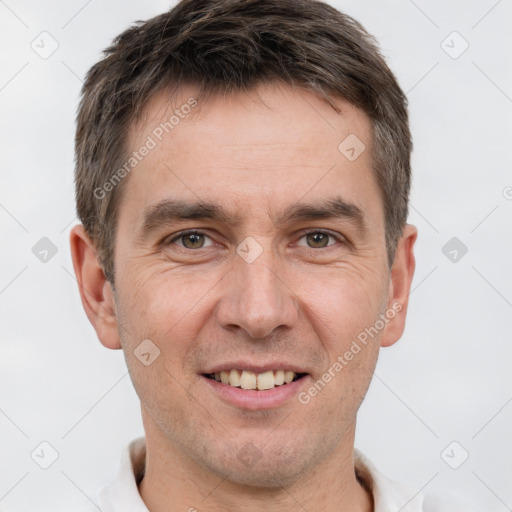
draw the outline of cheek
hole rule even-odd
[[[191,339],[196,335],[195,330],[200,326],[198,322],[199,315],[203,314],[204,305],[208,295],[215,287],[220,285],[218,276],[182,274],[178,269],[169,269],[162,271],[152,268],[147,268],[140,271],[131,269],[130,275],[135,277],[127,281],[122,291],[125,305],[124,316],[127,324],[132,326],[131,333],[136,332],[141,336],[153,338],[159,342],[167,344],[177,337],[184,339]]]
[[[324,333],[320,338],[325,340],[326,344],[334,349],[343,350],[346,343],[364,329],[373,325],[381,312],[387,298],[387,288],[383,279],[374,269],[366,267],[356,269],[347,267],[335,269],[327,273],[305,273],[297,280],[297,294],[300,298],[311,323],[319,333]]]
[[[347,411],[357,410],[367,391],[377,360],[382,332],[371,329],[379,318],[387,299],[385,280],[370,268],[357,269],[338,269],[329,276],[304,276],[301,294],[308,321],[316,332],[326,356],[326,362],[321,374],[316,376],[311,388],[307,390],[303,400],[308,400],[318,396],[318,404],[322,403],[327,407],[334,402],[340,404],[338,423],[346,418]]]
[[[191,397],[189,393],[193,390],[194,380],[198,377],[184,371],[184,362],[188,351],[195,346],[195,340],[200,323],[197,318],[197,298],[195,293],[187,292],[182,294],[177,287],[170,288],[165,278],[157,280],[135,280],[126,289],[119,310],[120,332],[126,363],[137,394],[144,407],[153,417],[154,421],[167,429],[171,428],[166,422],[166,418],[173,417],[178,421],[186,421],[184,410],[188,407]]]
[[[121,339],[127,365],[137,393],[142,403],[148,411],[152,411],[155,421],[163,422],[168,415],[176,416],[181,414],[182,407],[186,407],[193,393],[196,375],[190,372],[190,364],[186,368],[187,354],[196,352],[197,347],[196,340],[208,314],[206,307],[209,292],[218,280],[204,276],[200,278],[180,275],[176,272],[166,272],[156,273],[154,268],[129,273],[136,278],[127,279],[119,290],[119,322]]]

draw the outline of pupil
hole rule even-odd
[[[190,235],[185,235],[184,240],[184,244],[185,246],[190,248],[191,245],[193,249],[194,248],[195,248],[202,245],[201,243],[202,239],[200,238],[204,235],[198,234],[188,234]]]
[[[327,237],[325,234],[321,233],[314,233],[309,235],[310,239],[315,247],[326,247]]]

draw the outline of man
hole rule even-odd
[[[123,32],[87,76],[78,115],[76,141],[76,198],[81,224],[71,231],[71,251],[84,309],[104,347],[122,350],[141,405],[145,435],[128,446],[118,477],[100,493],[99,506],[103,511],[296,511],[433,511],[420,493],[384,478],[354,447],[356,414],[369,385],[380,348],[394,344],[403,333],[414,265],[415,227],[407,224],[411,143],[405,97],[372,39],[357,22],[322,2],[297,0],[183,0],[174,9]]]

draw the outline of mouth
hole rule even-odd
[[[207,374],[202,375],[207,378],[228,386],[245,390],[265,391],[279,387],[284,387],[303,378],[309,374],[305,373],[296,373],[290,370],[273,370],[258,373],[248,370],[243,370],[234,368],[228,371],[224,371]]]
[[[280,369],[276,370],[262,365],[260,372],[247,369],[233,368],[226,366],[219,368],[213,373],[206,373],[200,374],[203,381],[207,386],[208,391],[228,405],[242,411],[278,410],[282,407],[292,407],[300,402],[294,400],[304,388],[310,384],[312,377],[309,373],[301,373],[288,369]]]

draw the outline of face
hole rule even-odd
[[[145,145],[152,147],[130,173],[119,210],[115,263],[115,324],[103,338],[119,337],[136,391],[140,397],[146,432],[201,467],[237,482],[270,486],[289,482],[353,443],[356,413],[368,387],[381,344],[394,342],[401,317],[392,303],[397,291],[387,264],[383,202],[371,168],[371,126],[366,114],[340,99],[341,115],[310,93],[275,84],[267,84],[248,94],[209,98],[206,103],[183,109],[195,91],[184,89],[172,104],[163,92],[154,97],[140,123],[132,129],[129,144],[133,152]],[[294,371],[302,378],[264,390],[243,389],[205,375],[230,369],[245,371],[243,388],[255,386],[270,387],[275,382],[267,371]],[[168,134],[160,128],[177,109],[179,113]]]

